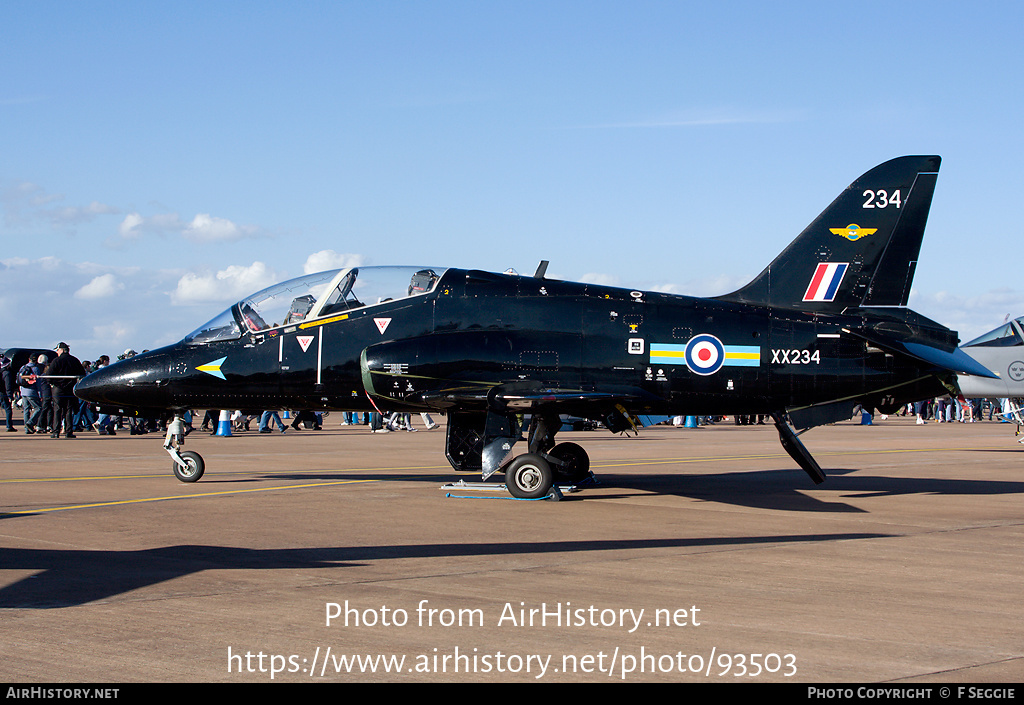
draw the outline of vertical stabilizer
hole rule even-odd
[[[812,311],[839,312],[850,307],[871,306],[906,306],[941,160],[939,156],[905,156],[884,163],[863,174],[831,203],[779,256],[748,285],[737,291],[717,298],[722,300]]]

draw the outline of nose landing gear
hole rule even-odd
[[[179,481],[187,483],[197,482],[203,475],[205,470],[205,462],[199,453],[192,451],[180,451],[180,447],[184,445],[184,420],[180,414],[175,414],[174,418],[168,425],[168,429],[163,447],[173,459],[172,470],[175,476]]]

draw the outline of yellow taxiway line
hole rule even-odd
[[[142,503],[216,496],[244,493],[277,491],[348,484],[380,482],[383,480],[369,479],[358,479],[354,480],[344,480],[296,485],[290,485],[260,488],[238,489],[190,494],[122,500],[56,507],[13,511],[0,511],[0,515],[9,516],[13,515],[32,514],[90,508]]]

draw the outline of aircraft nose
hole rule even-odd
[[[74,388],[75,395],[88,402],[97,403],[111,403],[110,394],[114,391],[116,386],[113,381],[116,375],[111,373],[111,366],[106,366],[90,373],[76,384]]]
[[[168,359],[166,355],[158,353],[148,353],[120,361],[95,371],[80,380],[74,389],[76,396],[89,402],[105,405],[141,408],[153,408],[162,406],[165,401],[168,376]]]

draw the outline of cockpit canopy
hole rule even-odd
[[[396,300],[423,295],[432,291],[445,270],[425,267],[359,267],[315,273],[277,284],[245,298],[187,336],[183,342],[197,344],[240,338],[245,333],[253,333]]]
[[[1024,317],[1009,322],[975,339],[965,343],[962,347],[982,346],[987,347],[1007,347],[1024,345],[1024,339],[1021,334],[1022,326],[1024,326]]]

